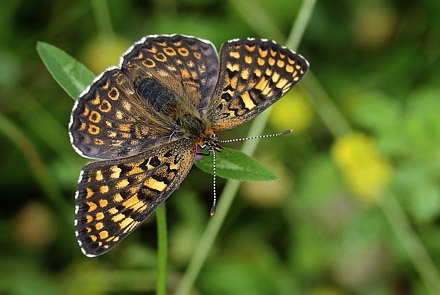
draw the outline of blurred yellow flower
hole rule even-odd
[[[337,139],[332,148],[332,156],[340,168],[353,191],[366,202],[375,202],[379,192],[385,187],[391,178],[392,168],[388,161],[380,155],[373,143],[372,139],[361,133],[352,133]]]
[[[297,91],[290,92],[284,97],[279,101],[272,106],[272,111],[269,119],[269,123],[277,130],[282,130],[293,129],[293,132],[300,132],[306,130],[311,124],[313,120],[313,114],[312,107],[302,91],[295,90]]]
[[[117,66],[119,63],[120,56],[129,48],[130,44],[127,40],[121,37],[115,36],[116,37],[99,38],[95,38],[85,45],[84,50],[83,48],[82,56],[84,63],[90,70],[96,74],[102,72],[107,68],[111,66]]]

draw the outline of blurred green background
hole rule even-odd
[[[312,72],[291,92],[273,106],[265,134],[293,128],[294,134],[260,141],[255,157],[279,174],[280,181],[261,183],[243,183],[226,222],[193,289],[193,294],[299,294],[322,295],[353,294],[440,294],[440,151],[440,1],[339,0],[317,2],[298,51],[309,60]],[[73,231],[74,193],[80,169],[87,161],[76,154],[69,144],[67,126],[74,101],[56,84],[37,55],[36,41],[45,41],[64,50],[84,63],[96,74],[109,66],[118,64],[119,56],[133,43],[148,34],[181,33],[209,39],[219,48],[226,40],[243,37],[262,37],[285,43],[302,2],[295,0],[167,0],[137,1],[9,0],[0,3],[0,185],[1,189],[0,224],[0,294],[154,294],[157,274],[157,241],[154,217],[107,254],[97,258],[86,258],[79,250]],[[209,219],[209,211],[212,200],[212,177],[195,168],[167,202],[169,239],[168,290],[173,293]],[[249,124],[217,135],[222,139],[241,137],[247,134]],[[223,180],[218,180],[218,190],[222,190]]]

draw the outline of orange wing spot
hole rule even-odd
[[[129,176],[136,174],[138,174],[143,172],[145,171],[141,168],[137,166],[133,167],[127,174]]]
[[[240,54],[241,53],[232,51],[229,53],[230,57],[232,57],[236,59],[240,58]]]
[[[291,59],[288,57],[288,60],[289,64],[295,64],[295,61]]]
[[[163,191],[166,187],[167,186],[164,182],[155,180],[155,179],[151,177],[145,181],[144,184],[145,186],[154,190],[161,191]]]
[[[108,232],[106,231],[101,231],[99,234],[100,239],[102,240],[107,238],[108,236]]]
[[[90,110],[88,106],[85,106],[83,114],[83,116],[88,116]]]
[[[95,99],[91,101],[92,104],[97,105],[100,103],[100,98],[99,94],[96,94],[95,97]]]
[[[86,217],[87,219],[86,223],[87,221],[87,224],[93,221],[93,217],[91,215],[87,215]]]
[[[280,58],[283,59],[285,58],[285,54],[280,53]]]
[[[113,131],[108,131],[108,136],[112,138],[115,138],[117,135],[117,133]]]
[[[143,54],[140,50],[139,53],[137,57],[137,59],[142,60],[143,58]]]
[[[118,210],[114,207],[108,210],[108,212],[112,215],[116,214],[117,212],[118,214]]]
[[[116,188],[118,189],[121,189],[127,187],[129,185],[129,181],[126,179],[124,179],[120,181],[116,184]]]
[[[87,232],[88,233],[89,233],[93,230],[89,227],[86,228]]]
[[[272,70],[268,68],[267,68],[265,72],[266,76],[271,76],[272,74]]]
[[[246,69],[242,71],[241,74],[241,78],[245,80],[247,80],[249,77],[249,71]]]
[[[297,70],[300,70],[301,68],[301,66],[299,65],[297,65],[295,66]]]
[[[103,194],[107,193],[109,191],[109,187],[105,185],[104,185],[100,187],[100,193]]]
[[[167,55],[172,56],[176,55],[176,51],[171,47],[167,47],[162,50],[167,54]]]
[[[268,82],[264,76],[255,87],[257,89],[261,91],[265,88]]]
[[[112,236],[108,238],[107,238],[106,242],[108,242],[112,241],[115,237],[116,236]]]
[[[106,199],[100,199],[99,202],[100,207],[103,208],[107,206],[108,202]]]
[[[245,56],[245,61],[247,64],[251,64],[253,60],[251,56]]]
[[[165,42],[157,42],[158,45],[164,47],[168,44]]]
[[[295,82],[299,80],[299,77],[297,76],[295,77],[294,78],[293,80],[295,81]]]
[[[154,58],[158,61],[163,62],[165,62],[167,58],[166,58],[165,54],[164,54],[160,52],[155,55],[154,54]]]
[[[186,48],[182,47],[180,48],[178,48],[178,53],[183,56],[188,56],[189,52]]]
[[[286,68],[285,68],[287,72],[292,73],[294,70],[293,66],[289,65],[286,65]]]
[[[84,122],[82,122],[79,130],[81,131],[86,129],[87,124]]]
[[[266,96],[271,92],[272,88],[270,87],[265,87],[267,88],[263,89],[262,94]]]
[[[94,140],[94,144],[97,145],[103,145],[104,143],[105,142],[101,139],[95,138]]]
[[[195,81],[197,79],[198,75],[195,71],[191,71],[191,76]]]
[[[122,101],[122,107],[129,112],[131,111],[132,106],[129,102],[125,101]]]
[[[120,214],[114,216],[112,219],[115,223],[116,223],[124,219],[125,217],[125,215],[121,213],[118,213]]]
[[[154,45],[152,48],[148,50],[150,52],[154,54],[158,52],[158,50]],[[163,46],[167,45],[164,43],[161,44],[165,44]]]
[[[99,212],[97,213],[95,218],[97,219],[95,220],[100,220],[104,219],[104,214],[101,212]]]
[[[139,200],[136,194],[124,202],[123,203],[122,205],[127,208],[128,208],[139,202]]]
[[[276,87],[280,89],[282,88],[287,84],[288,80],[283,78],[281,78],[276,85]]]
[[[134,220],[132,218],[128,217],[124,219],[119,225],[122,230],[124,228],[133,222]]]
[[[114,87],[113,86],[109,92],[108,91],[108,96],[113,100],[117,100],[119,97],[119,91]]]
[[[143,201],[139,201],[139,202],[135,204],[135,205],[130,208],[133,210],[139,212],[143,212],[145,210],[146,206],[146,205]]]
[[[130,125],[128,124],[119,124],[119,129],[124,132],[129,132],[130,130]]]
[[[103,228],[104,226],[102,222],[100,222],[95,225],[96,230],[99,230]]]
[[[261,71],[258,69],[256,69],[255,68],[254,73],[258,78],[261,77]]]
[[[280,59],[279,61],[278,59],[277,66],[281,68],[284,67],[285,63],[284,61]]]
[[[258,57],[257,61],[259,66],[263,66],[265,64],[265,60],[259,57]]]
[[[182,45],[182,41],[175,41],[177,42],[173,42],[174,46],[178,47]]]
[[[275,59],[271,57],[270,56],[268,63],[269,61],[269,65],[273,66],[275,63]]]
[[[235,76],[230,80],[230,86],[234,89],[238,88],[237,87],[238,82],[238,78],[239,77]]]
[[[148,58],[144,60],[143,59],[142,64],[145,66],[149,68],[151,68],[155,66],[155,62],[150,58]]]
[[[114,197],[114,201],[117,203],[121,202],[122,200],[123,202],[123,198],[120,193],[116,193]]]
[[[196,59],[200,60],[201,58],[201,53],[197,52],[194,52],[193,54]]]
[[[268,52],[268,50],[262,50],[260,47],[259,50],[259,55],[264,58],[265,57],[267,56]]]
[[[123,118],[123,113],[122,112],[118,110],[117,112],[116,110],[115,116],[116,114],[116,118],[119,120],[122,120]]]
[[[103,179],[102,171],[101,170],[97,170],[95,175],[95,179],[98,181],[102,181]]]
[[[93,242],[96,242],[97,238],[95,235],[90,235],[90,239],[91,238]]]
[[[93,111],[90,113],[89,120],[95,123],[98,123],[101,119],[101,115],[97,112],[95,111]]]
[[[253,109],[256,105],[252,100],[250,97],[249,92],[245,91],[241,96],[241,98],[244,104],[245,104],[245,108],[249,109],[249,110]]]
[[[95,135],[99,133],[100,131],[99,127],[96,126],[92,124],[89,124],[88,132],[93,135]]]
[[[228,62],[226,66],[227,68],[228,69],[233,72],[235,71],[239,71],[239,64],[232,64]]]
[[[181,69],[181,72],[182,78],[187,79],[191,78],[190,77],[190,74],[189,74],[188,70],[184,69]]]
[[[89,212],[91,212],[97,209],[97,205],[93,202],[86,202],[89,207],[88,213]]]
[[[250,52],[253,52],[255,49],[255,45],[253,46],[245,45],[246,49]]]
[[[86,198],[87,199],[91,197],[92,197],[93,193],[94,193],[90,188],[86,188],[87,193]]]
[[[120,174],[122,170],[117,166],[111,166],[110,169],[112,171],[112,175],[111,173],[110,178],[115,179],[119,178],[120,176]]]
[[[277,53],[276,51],[270,50],[270,52],[271,56],[275,57]]]
[[[279,80],[280,76],[277,72],[274,72],[272,76],[272,81],[275,83]]]
[[[136,221],[135,220],[132,224],[131,222],[131,225],[127,227],[124,231],[124,233],[126,233],[131,231],[140,223]]]
[[[98,246],[102,246],[104,244],[102,242],[98,242]]]

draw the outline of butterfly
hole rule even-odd
[[[304,77],[309,67],[308,62],[300,55],[272,41],[264,39],[234,39],[223,44],[219,55],[211,42],[193,37],[180,35],[154,35],[145,37],[128,49],[121,59],[119,67],[112,67],[101,73],[81,95],[74,105],[69,124],[69,132],[71,143],[76,152],[84,157],[102,160],[86,164],[80,173],[75,196],[75,233],[82,252],[89,257],[100,255],[112,248],[136,228],[163,202],[177,189],[192,167],[198,148],[214,151],[222,150],[215,132],[236,127],[250,120],[281,98]]]

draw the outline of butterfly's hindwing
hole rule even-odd
[[[197,38],[178,35],[172,36],[163,36],[149,37],[134,46],[129,52],[124,55],[122,65],[122,69],[132,75],[133,79],[143,79],[148,78],[157,81],[175,94],[176,98],[181,100],[180,103],[192,105],[194,109],[202,111],[206,108],[208,101],[211,96],[217,79],[218,69],[218,56],[215,48],[212,43]]]
[[[189,171],[194,161],[196,147],[187,140],[183,139],[166,144],[139,155],[124,159],[93,162],[88,164],[83,168],[78,185],[78,190],[76,198],[76,219],[75,224],[77,238],[83,252],[88,256],[95,256],[103,254],[124,238],[146,219],[181,183]]]
[[[73,109],[69,128],[72,144],[79,153],[86,157],[97,159],[111,159],[135,155],[162,142],[167,142],[173,132],[172,124],[161,114],[150,109],[145,104],[141,105],[132,88],[126,76],[119,69],[112,69],[99,76],[88,90],[78,100]]]
[[[219,78],[208,108],[207,118],[212,122],[214,130],[222,130],[232,128],[249,121],[283,96],[308,72],[308,62],[299,55],[271,41],[255,39],[241,39],[225,43],[221,50],[220,55]]]

